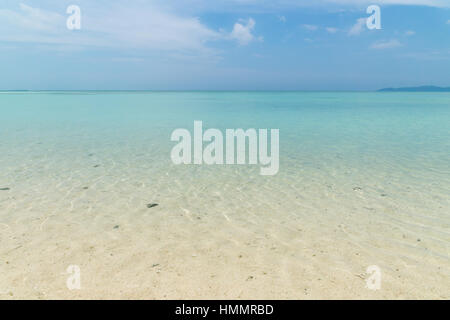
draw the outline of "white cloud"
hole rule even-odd
[[[315,25],[303,24],[303,27],[309,31],[316,31],[318,28],[319,27]]]
[[[262,41],[262,37],[255,37],[253,33],[254,28],[256,24],[255,20],[251,18],[250,17],[247,21],[243,20],[239,20],[239,21],[235,23],[232,31],[230,35],[230,38],[236,40],[241,45],[246,45],[255,40]]]
[[[410,36],[411,36],[415,35],[415,31],[411,30],[409,30],[405,32],[405,35]]]
[[[97,16],[90,21],[86,20],[84,24],[88,31],[92,31],[96,38],[103,38],[109,43],[118,42],[119,45],[134,46],[140,48],[151,48],[160,50],[181,51],[190,51],[205,52],[209,50],[207,43],[222,38],[221,34],[217,31],[213,30],[202,24],[198,18],[180,15],[159,7],[149,6],[136,7],[132,6],[126,7],[117,6],[111,8],[109,12],[100,12],[101,17]]]
[[[450,20],[449,21],[448,19],[447,24],[450,24]]]
[[[262,11],[269,12],[273,12],[279,10],[287,10],[292,8],[305,7],[316,7],[328,9],[333,8],[363,8],[374,3],[374,0],[293,0],[213,0],[177,0],[176,3],[188,10],[205,11],[225,11],[250,12]],[[417,5],[435,7],[450,7],[450,0],[377,0],[375,3],[379,5]],[[167,3],[167,0],[152,0],[163,3]]]
[[[352,36],[361,34],[364,30],[366,26],[366,23],[367,19],[365,18],[359,18],[356,23],[352,26],[348,33],[349,35],[353,35]]]
[[[394,39],[391,39],[393,40],[374,42],[376,43],[372,44],[370,48],[375,49],[387,49],[394,48],[402,46],[402,45],[398,40]]]
[[[287,20],[285,16],[278,16],[278,18],[281,22],[285,23]]]
[[[262,41],[263,37],[254,36],[255,20],[251,18],[236,22],[231,32],[211,29],[202,23],[199,18],[175,12],[171,7],[145,4],[140,6],[133,4],[128,5],[112,4],[104,8],[96,3],[89,2],[81,7],[82,30],[69,31],[66,26],[66,20],[69,15],[65,13],[64,7],[59,12],[40,9],[27,5],[21,4],[11,9],[0,9],[0,41],[31,43],[38,45],[46,45],[47,49],[61,45],[81,48],[92,47],[117,48],[154,50],[156,52],[168,52],[176,56],[217,56],[219,52],[211,46],[211,42],[236,40],[240,45],[246,45],[253,41]]]
[[[38,31],[55,31],[58,29],[58,25],[65,25],[65,19],[62,15],[53,12],[35,8],[20,3],[17,11],[5,9],[0,9],[0,20],[2,29],[10,28],[8,29],[20,29]]]
[[[78,46],[85,46],[155,49],[159,51],[171,51],[202,54],[215,54],[215,51],[208,46],[208,42],[225,39],[224,35],[217,31],[213,30],[202,24],[198,18],[180,15],[163,8],[148,5],[140,6],[127,5],[129,6],[111,5],[106,9],[99,6],[91,6],[81,7],[82,21],[82,29],[78,31],[71,31],[66,28],[66,20],[69,15],[62,10],[62,14],[21,4],[15,9],[0,9],[0,41],[37,43],[38,44],[59,44]],[[84,13],[89,9],[89,14]]]
[[[334,34],[338,32],[338,29],[333,27],[326,27],[326,31],[331,34]]]

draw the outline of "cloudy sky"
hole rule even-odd
[[[382,0],[376,1],[350,0],[117,0],[1,0],[0,8],[0,90],[27,89],[69,89],[200,90],[372,90],[384,87],[428,84],[450,86],[450,0]],[[371,3],[381,6],[381,30],[369,30],[366,25],[366,9]],[[67,7],[77,5],[81,10],[81,30],[67,29]]]

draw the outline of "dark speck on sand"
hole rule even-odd
[[[156,203],[149,203],[151,204],[147,204],[147,208],[152,208],[158,206],[158,204]]]
[[[0,191],[6,191],[10,190],[10,188],[0,188]]]
[[[95,165],[92,167],[96,168],[101,166],[100,165]]]

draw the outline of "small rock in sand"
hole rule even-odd
[[[0,188],[0,191],[8,191],[11,189],[9,188]]]
[[[158,206],[158,204],[156,203],[149,203],[151,204],[147,204],[147,208],[152,208]]]

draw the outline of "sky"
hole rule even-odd
[[[450,86],[450,0],[227,0],[0,0],[0,90],[374,90],[386,87],[426,85]],[[372,15],[366,12],[369,5],[379,5],[381,29],[369,29],[365,21]],[[80,9],[80,29],[69,29],[66,22],[74,13],[66,11],[73,4]]]

